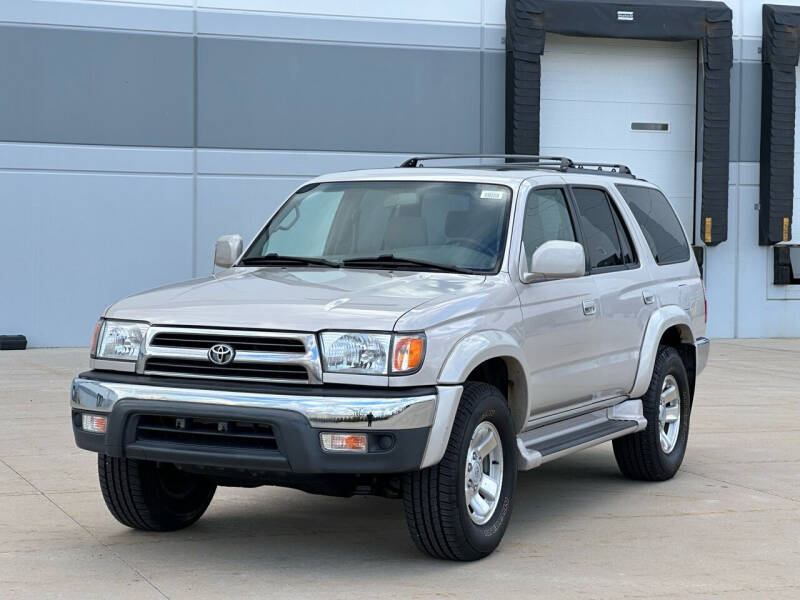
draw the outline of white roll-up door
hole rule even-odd
[[[667,42],[643,40],[586,38],[548,34],[542,59],[540,154],[564,155],[577,160],[628,164],[636,175],[660,186],[670,198],[691,237],[694,218],[696,125],[697,109],[697,42]]]

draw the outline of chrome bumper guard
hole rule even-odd
[[[279,409],[302,414],[313,428],[357,430],[364,429],[397,430],[429,427],[433,424],[437,399],[435,394],[410,397],[307,396],[303,395],[261,394],[227,391],[179,388],[104,382],[79,377],[72,380],[71,405],[73,409],[101,413],[110,413],[118,401],[125,399],[147,400],[251,408]]]

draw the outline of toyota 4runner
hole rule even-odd
[[[72,423],[77,446],[97,453],[100,487],[109,510],[123,525],[142,530],[168,531],[186,527],[202,517],[218,486],[278,485],[329,495],[377,494],[402,499],[411,536],[421,550],[439,559],[472,560],[486,556],[498,546],[511,516],[517,473],[611,439],[619,470],[629,478],[661,482],[676,474],[686,450],[695,380],[706,364],[710,342],[704,337],[706,310],[700,272],[680,222],[662,192],[620,165],[579,164],[565,158],[481,155],[473,166],[420,168],[444,157],[411,158],[397,168],[324,175],[300,187],[278,210],[244,251],[241,236],[223,236],[215,248],[216,275],[136,294],[108,307],[96,328],[91,348],[91,369],[74,379],[71,392]]]

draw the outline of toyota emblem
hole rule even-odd
[[[221,366],[229,364],[233,361],[235,354],[235,350],[230,346],[226,344],[218,344],[211,347],[208,352],[208,359],[213,363]]]

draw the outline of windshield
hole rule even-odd
[[[425,263],[483,273],[497,272],[501,264],[510,208],[511,190],[506,186],[456,182],[363,181],[313,184],[302,188],[281,207],[249,248],[242,262],[252,264],[262,257],[276,256],[321,258],[345,267],[364,268],[365,264],[352,259],[383,259],[374,263],[378,269],[383,264],[396,268],[427,270]],[[402,263],[403,258],[421,263]]]

